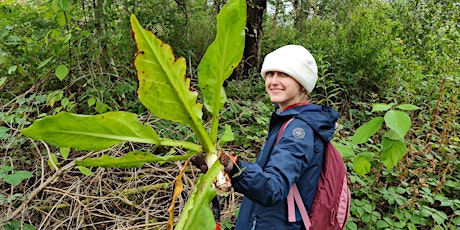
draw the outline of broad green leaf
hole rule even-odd
[[[444,223],[448,218],[448,217],[444,211],[440,211],[435,209],[431,209],[433,210],[433,216],[432,214],[433,219],[437,222],[436,223],[440,225]]]
[[[372,111],[370,112],[375,112],[386,111],[390,109],[390,108],[394,106],[394,103],[389,104],[377,103],[375,104],[373,104]]]
[[[375,117],[370,121],[363,125],[358,128],[353,136],[352,141],[352,143],[357,144],[359,144],[366,143],[372,135],[374,135],[381,127],[384,121],[384,118],[380,117]]]
[[[371,162],[372,159],[374,154],[371,152],[363,152],[354,157],[353,162],[353,167],[356,172],[360,175],[363,176],[368,173],[370,172]]]
[[[67,77],[69,71],[66,65],[62,64],[60,65],[56,68],[55,73],[58,79],[62,81],[64,79]]]
[[[15,171],[15,172],[4,177],[4,181],[12,185],[16,186],[20,184],[22,180],[27,179],[32,177],[33,175],[31,172],[27,171],[19,170],[21,171]]]
[[[56,19],[58,23],[60,26],[64,26],[70,21],[69,18],[69,14],[64,11],[58,11],[60,12],[56,13]]]
[[[3,84],[4,86],[5,81],[6,83],[7,77],[1,77],[0,80],[0,88]]]
[[[15,66],[10,66],[8,69],[8,74],[10,75],[16,71],[18,67],[16,66],[18,65],[13,65]]]
[[[403,228],[407,225],[406,224],[405,222],[395,222],[393,226],[394,229],[405,229]]]
[[[392,110],[386,113],[384,117],[386,125],[391,129],[395,131],[400,137],[404,138],[405,135],[410,128],[411,124],[411,120],[409,116],[405,113],[400,111]]]
[[[175,58],[171,47],[159,39],[151,32],[142,28],[134,15],[131,15],[131,21],[132,33],[137,45],[137,54],[134,63],[136,68],[139,81],[138,95],[140,100],[155,116],[184,124],[189,126],[205,149],[206,152],[215,152],[215,148],[205,129],[201,120],[202,114],[202,105],[196,102],[198,93],[190,90],[190,78],[185,77],[186,67],[186,63],[184,58]]]
[[[354,151],[349,147],[345,145],[333,142],[333,144],[340,153],[341,154],[343,159],[346,159],[351,157],[355,155]]]
[[[52,5],[52,9],[54,13],[56,13],[62,10],[60,6],[61,4],[62,6],[61,2],[60,4],[61,0],[53,0]]]
[[[49,167],[53,170],[56,170],[58,168],[59,162],[57,156],[53,154],[54,155],[50,155],[50,157],[47,162]]]
[[[376,223],[376,227],[380,228],[378,229],[382,229],[386,228],[390,226],[386,221],[382,220],[378,220],[377,225]]]
[[[395,107],[402,110],[410,111],[415,110],[421,109],[420,108],[420,107],[410,104],[402,104]]]
[[[58,5],[62,10],[69,11],[71,6],[70,0],[59,0],[58,3]]]
[[[29,224],[25,224],[23,227],[23,230],[36,230],[36,229],[33,225]]]
[[[396,140],[389,138],[386,136],[382,139],[383,152],[381,156],[381,159],[383,163],[387,168],[387,169],[391,169],[393,167],[401,160],[405,153],[407,148],[405,142],[402,140]]]
[[[8,172],[13,170],[14,168],[13,166],[5,165],[0,165],[0,172]]]
[[[219,112],[226,100],[226,95],[223,86],[224,81],[230,76],[233,71],[238,65],[242,58],[244,49],[245,37],[246,15],[246,2],[242,0],[234,0],[228,2],[220,11],[217,17],[217,34],[213,43],[209,46],[198,67],[198,85],[201,91],[206,108],[212,115],[212,119],[211,138],[214,143],[217,138],[217,128]]]
[[[69,103],[70,102],[69,98],[63,98],[61,101],[61,106],[66,107]]]
[[[392,140],[400,141],[404,141],[404,138],[403,138],[397,133],[393,130],[391,130],[391,129],[387,131],[384,136],[387,138],[388,138]]]
[[[3,138],[7,137],[7,134],[9,130],[9,128],[2,126],[0,126],[0,139]]]
[[[94,97],[90,97],[92,98],[89,98],[87,102],[89,108],[90,107],[91,107],[96,104],[96,99]]]
[[[61,147],[60,150],[60,155],[65,159],[67,159],[69,155],[70,151],[70,148],[68,147]]]
[[[219,146],[223,146],[226,143],[234,140],[234,135],[233,133],[230,125],[225,125],[225,129],[223,134],[221,138],[219,140]]]
[[[453,222],[456,226],[460,226],[460,216],[458,215],[452,219],[452,224]]]
[[[407,224],[407,228],[410,230],[417,230],[417,228],[414,223],[410,222],[408,223]]]
[[[146,163],[157,162],[168,162],[187,159],[197,153],[194,152],[182,155],[160,156],[149,153],[139,151],[135,150],[123,156],[119,157],[113,157],[108,155],[104,155],[98,158],[90,158],[80,161],[76,161],[75,164],[79,166],[93,167],[116,168],[136,168],[141,166]]]
[[[76,166],[77,169],[83,174],[87,176],[89,176],[93,175],[92,171],[89,169],[83,166]]]
[[[211,185],[213,180],[219,172],[223,168],[222,164],[217,160],[211,167],[206,174],[201,176],[193,191],[191,196],[187,202],[180,216],[179,222],[178,222],[174,230],[215,230],[215,223],[213,215],[209,205],[212,199],[216,194],[215,188],[214,190]]]
[[[150,126],[139,124],[137,114],[126,112],[109,112],[104,114],[94,115],[81,115],[63,112],[56,115],[47,117],[37,120],[28,128],[21,130],[23,134],[36,140],[41,140],[59,147],[68,147],[81,150],[103,150],[124,141],[153,144],[157,145],[160,141],[154,129]]]

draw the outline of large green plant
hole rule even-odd
[[[227,99],[223,86],[224,81],[228,78],[241,59],[244,47],[244,31],[246,19],[246,2],[242,0],[230,0],[221,10],[217,17],[217,34],[215,40],[208,48],[198,68],[198,81],[205,107],[212,116],[210,129],[205,128],[202,118],[202,104],[196,102],[198,93],[190,90],[190,78],[185,77],[186,63],[184,58],[175,58],[171,47],[160,40],[152,33],[142,28],[134,15],[131,16],[132,33],[137,45],[137,54],[134,62],[137,72],[139,83],[138,95],[140,100],[155,116],[189,126],[199,143],[194,143],[160,137],[152,127],[138,123],[138,115],[127,112],[110,112],[97,115],[81,115],[64,112],[35,121],[30,127],[22,130],[23,134],[34,139],[43,141],[64,148],[73,148],[83,150],[101,150],[126,141],[151,144],[155,145],[180,147],[189,150],[186,155],[158,156],[151,153],[136,151],[131,152],[122,157],[117,158],[106,155],[95,159],[87,159],[75,163],[81,166],[95,166],[124,168],[138,167],[148,162],[183,160],[197,153],[202,152],[206,153],[210,168],[207,173],[200,178],[180,217],[175,229],[214,229],[215,225],[209,203],[216,193],[212,185],[213,181],[224,167],[216,160],[220,150],[220,145],[232,137],[230,128],[226,127],[221,139],[217,142],[219,127],[219,112]]]
[[[353,136],[352,144],[364,144],[381,129],[384,123],[387,127],[381,139],[381,144],[380,148],[381,152],[380,157],[381,162],[385,165],[388,170],[394,167],[402,158],[406,152],[407,148],[404,137],[411,127],[411,119],[408,114],[402,111],[409,111],[419,109],[419,107],[409,104],[396,105],[394,103],[390,104],[374,104],[373,107],[372,112],[385,112],[384,117],[378,116],[358,128]],[[359,175],[364,175],[370,172],[371,166],[371,161],[375,155],[373,152],[365,151],[354,157],[353,164],[354,169]]]

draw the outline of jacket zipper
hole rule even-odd
[[[253,222],[253,226],[252,226],[251,230],[255,230],[257,218],[255,217]]]

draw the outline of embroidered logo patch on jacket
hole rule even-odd
[[[305,130],[302,128],[296,128],[292,131],[294,132],[292,133],[295,138],[297,139],[301,139],[305,137]]]

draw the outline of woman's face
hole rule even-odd
[[[280,107],[282,112],[287,106],[295,104],[301,102],[301,93],[302,86],[293,78],[287,74],[282,72],[274,71],[267,71],[265,78],[265,84],[266,90],[270,98],[273,103],[277,103]]]

